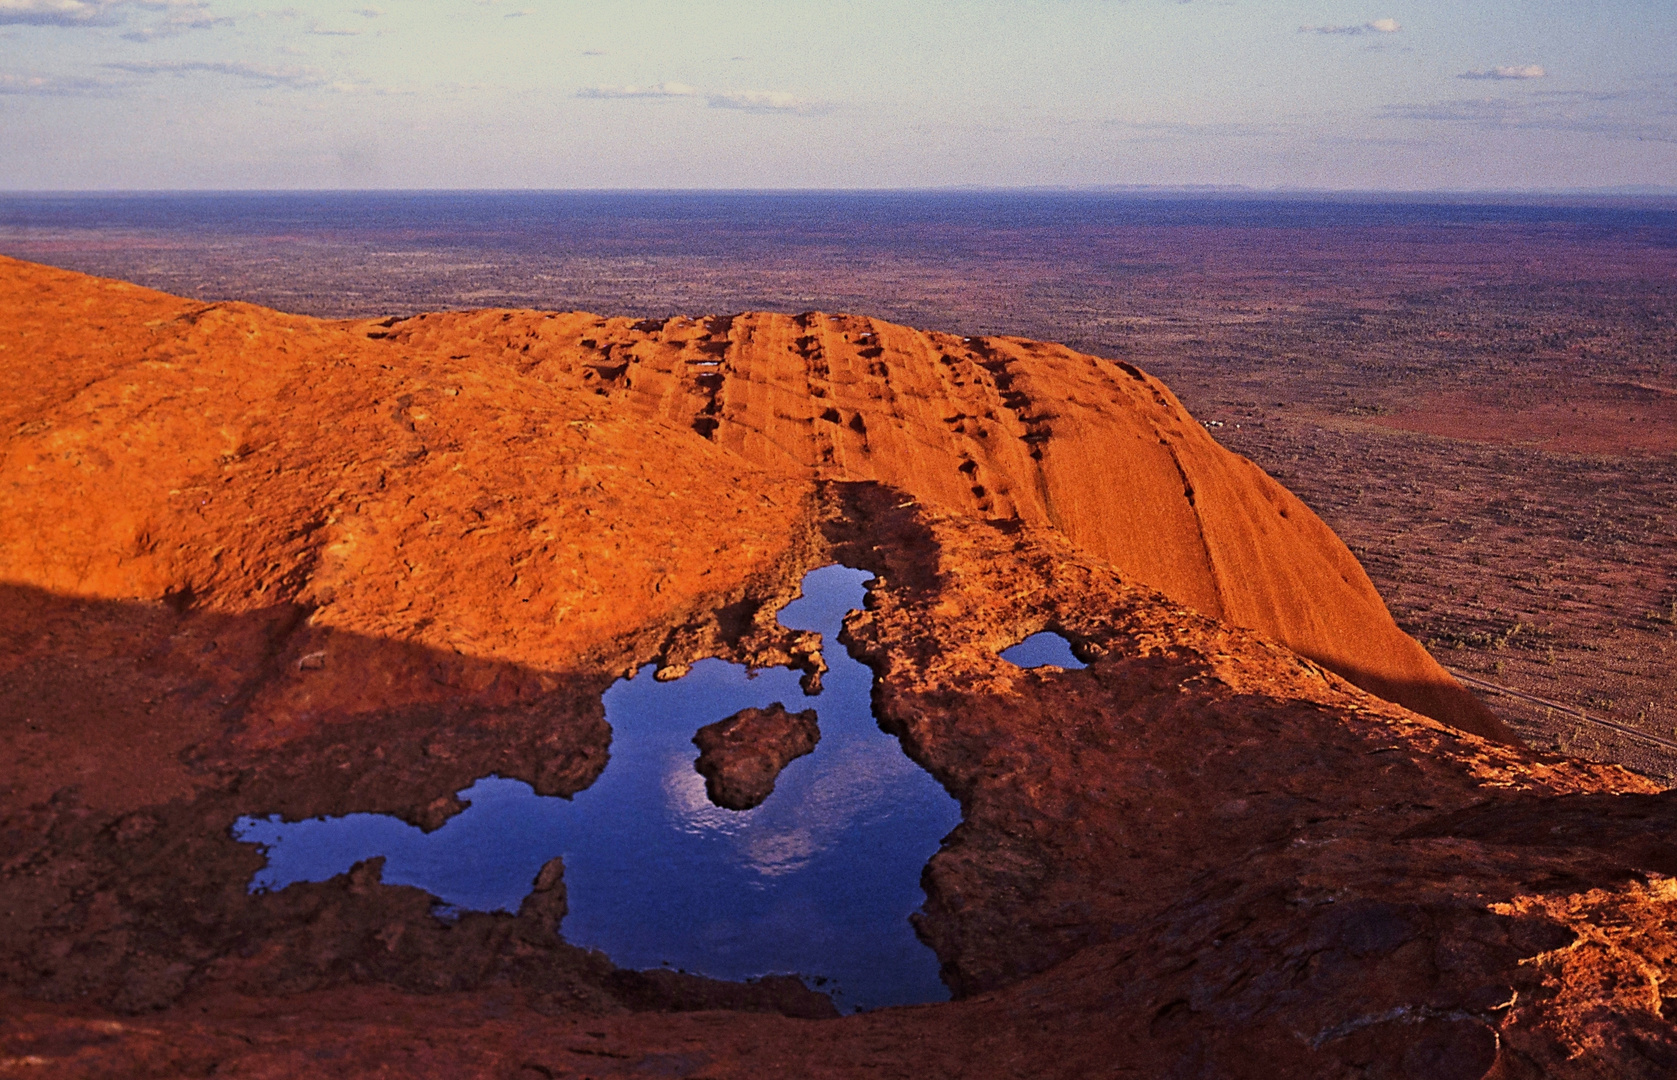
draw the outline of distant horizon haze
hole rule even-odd
[[[994,185],[966,184],[889,187],[509,187],[318,187],[134,188],[0,188],[0,198],[104,197],[108,198],[337,195],[341,196],[530,195],[810,196],[1063,195],[1217,198],[1231,200],[1288,199],[1334,201],[1353,199],[1370,203],[1405,203],[1433,199],[1491,203],[1503,200],[1621,200],[1652,205],[1677,198],[1677,185],[1614,185],[1598,187],[1512,188],[1391,188],[1261,187],[1242,185]]]
[[[1395,297],[1445,287],[1514,288],[1563,250],[1588,249],[1587,277],[1671,279],[1668,252],[1677,250],[1677,199],[1657,196],[1051,191],[969,190],[907,191],[313,191],[0,194],[0,253],[210,300],[235,299],[333,319],[479,307],[574,309],[648,317],[726,311],[852,311],[924,328],[1064,341],[1091,352],[1122,352],[1135,317],[1178,308],[1190,294],[1261,306],[1275,281],[1327,290],[1372,288]]]

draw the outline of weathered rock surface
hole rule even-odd
[[[422,354],[442,355],[470,347],[475,356],[497,357],[536,380],[611,402],[619,412],[689,427],[741,458],[777,470],[883,483],[934,507],[979,518],[1051,526],[1125,576],[1213,617],[1258,630],[1378,695],[1470,731],[1506,740],[1514,736],[1396,625],[1360,565],[1334,534],[1304,505],[1250,462],[1222,449],[1159,381],[1131,366],[1020,338],[959,338],[848,315],[751,313],[730,317],[643,323],[579,313],[465,312],[370,325],[368,332]]]
[[[651,326],[578,315],[471,313],[380,324],[328,324],[239,305],[206,305],[15,262],[0,268],[0,659],[0,1064],[38,1076],[797,1076],[1660,1077],[1677,1067],[1671,986],[1677,985],[1677,798],[1637,775],[1503,743],[1458,687],[1416,661],[1343,550],[1290,495],[1206,440],[1157,383],[1118,365],[1024,342],[952,340],[848,318],[759,316]],[[868,609],[848,619],[843,642],[876,671],[875,714],[962,803],[964,820],[927,867],[922,936],[937,952],[956,1001],[833,1019],[802,987],[621,970],[553,933],[564,906],[562,867],[550,863],[521,912],[439,920],[420,891],[381,884],[376,860],[329,882],[247,894],[261,855],[228,835],[238,815],[398,812],[429,829],[460,808],[450,793],[493,771],[563,795],[590,784],[610,752],[599,694],[629,667],[703,658],[813,667],[817,643],[774,622],[806,569],[836,560],[872,571]],[[1071,639],[1086,669],[1022,671],[996,651],[1044,628]],[[1384,670],[1390,696],[1427,691],[1447,724],[1352,685]]]
[[[778,702],[765,709],[747,708],[725,719],[699,728],[692,741],[701,750],[694,767],[706,780],[707,795],[716,806],[743,812],[759,805],[773,792],[778,776],[789,762],[812,752],[820,739],[816,710],[808,709],[791,714]]]
[[[383,634],[409,626],[426,642],[517,659],[574,650],[628,631],[633,609],[608,598],[658,594],[657,611],[691,598],[662,592],[673,559],[711,549],[720,576],[790,528],[751,532],[754,497],[790,515],[812,479],[877,480],[940,510],[1054,528],[1128,577],[1215,618],[1256,629],[1375,693],[1470,731],[1511,739],[1496,719],[1397,627],[1354,557],[1303,504],[1250,463],[1220,448],[1160,383],[1133,367],[1029,341],[955,338],[850,316],[757,314],[648,324],[576,313],[475,312],[337,325],[238,304],[206,304],[5,260],[6,322],[18,344],[6,357],[31,374],[0,407],[12,441],[6,480],[26,518],[0,536],[0,557],[21,581],[78,595],[256,604],[285,595],[316,611],[316,623]],[[635,484],[657,487],[669,511],[656,526],[656,565],[582,565],[579,553],[613,543],[611,508]],[[711,470],[731,478],[714,507],[701,497]],[[480,576],[505,570],[497,591],[473,594]],[[572,573],[587,583],[576,595],[554,592]],[[410,566],[405,575],[367,574],[368,567]],[[127,424],[115,440],[102,429],[121,415]],[[355,692],[326,674],[333,695]]]

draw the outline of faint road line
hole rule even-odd
[[[1592,716],[1578,708],[1493,683],[1462,672],[1446,665],[1447,669],[1459,679],[1491,692],[1508,696],[1545,706],[1590,723],[1613,730],[1632,737],[1673,750],[1677,750],[1677,742],[1613,721]]]

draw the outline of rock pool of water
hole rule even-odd
[[[263,846],[269,862],[250,883],[253,891],[327,879],[370,857],[385,855],[384,882],[423,887],[447,908],[515,911],[545,861],[562,854],[569,909],[560,929],[568,942],[601,949],[623,968],[670,966],[729,980],[786,972],[822,980],[842,1009],[945,1000],[935,955],[915,937],[907,917],[923,903],[920,870],[959,820],[959,805],[879,728],[870,709],[871,672],[836,642],[843,617],[862,604],[867,573],[833,564],[805,575],[802,597],[779,612],[783,626],[822,633],[828,670],[820,695],[804,696],[794,669],[755,671],[714,659],[699,662],[680,680],[657,683],[649,667],[613,685],[603,697],[613,734],[610,763],[596,782],[570,800],[538,796],[522,781],[487,776],[459,794],[470,806],[430,835],[392,816],[368,814],[294,822],[246,817],[234,824],[236,838]],[[691,739],[697,728],[749,707],[765,708],[777,701],[790,710],[817,709],[821,736],[814,753],[790,762],[764,804],[744,813],[721,809],[708,801]]]
[[[1088,666],[1074,657],[1069,640],[1053,631],[1042,631],[999,653],[1003,659],[1023,668],[1033,668],[1045,666],[1055,666],[1068,669],[1081,669]]]

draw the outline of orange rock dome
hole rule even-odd
[[[74,594],[118,598],[216,598],[219,605],[304,599],[342,627],[424,637],[513,660],[550,659],[627,629],[635,620],[611,596],[713,588],[729,577],[729,551],[758,548],[761,503],[790,507],[814,479],[873,480],[938,510],[1052,528],[1126,577],[1222,621],[1257,630],[1375,694],[1468,731],[1511,742],[1511,732],[1396,625],[1366,575],[1342,542],[1299,500],[1249,461],[1220,447],[1158,380],[1127,364],[1018,338],[961,338],[848,315],[759,313],[644,323],[581,313],[478,311],[337,324],[241,304],[207,304],[12,260],[0,260],[0,361],[11,389],[0,413],[12,442],[0,470],[0,563],[8,580]],[[622,483],[664,485],[669,565],[622,566],[606,557],[615,525],[602,515],[553,516],[553,485],[608,492]],[[530,600],[581,574],[594,583],[542,627],[526,626]],[[735,475],[720,504],[691,479]],[[701,557],[709,581],[681,572]],[[736,504],[754,503],[749,530]]]

